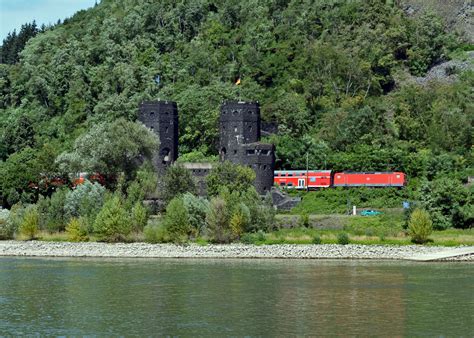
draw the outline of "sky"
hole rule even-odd
[[[0,44],[10,31],[14,29],[18,32],[22,24],[36,20],[37,25],[41,26],[42,24],[55,23],[60,19],[62,20],[73,15],[76,12],[82,9],[86,9],[91,7],[95,4],[95,0],[0,0]]]

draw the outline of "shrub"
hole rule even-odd
[[[322,242],[322,241],[321,237],[317,234],[313,237],[312,242],[314,244],[321,244]]]
[[[40,197],[37,203],[38,210],[40,218],[40,228],[47,230],[50,232],[63,231],[65,230],[66,218],[64,207],[66,196],[69,190],[65,189],[59,189],[49,197],[45,198]]]
[[[10,211],[7,209],[1,209],[0,212],[0,240],[9,239],[13,238],[14,230],[13,232],[12,222],[10,219]]]
[[[163,223],[158,223],[160,224],[149,224],[145,226],[144,231],[145,241],[151,243],[163,243],[168,242],[170,241],[170,237],[166,227],[165,227]]]
[[[31,205],[26,208],[22,223],[20,225],[19,229],[21,234],[25,236],[28,239],[35,239],[39,229],[39,214],[36,205]]]
[[[433,224],[429,214],[427,211],[420,209],[416,209],[411,215],[409,223],[409,233],[414,243],[421,244],[428,242],[428,237],[431,233]]]
[[[171,201],[175,197],[182,195],[188,192],[193,194],[197,192],[196,184],[192,176],[190,171],[178,164],[176,164],[168,168],[163,178],[162,196],[163,200],[167,203]]]
[[[67,218],[78,217],[87,217],[89,224],[93,224],[97,215],[103,206],[106,190],[105,188],[96,182],[92,183],[86,180],[85,182],[66,194],[64,206],[65,214]]]
[[[218,195],[222,187],[226,187],[230,191],[234,191],[239,193],[247,191],[252,186],[255,179],[255,172],[250,168],[234,164],[226,160],[225,162],[217,164],[212,171],[207,177],[208,192],[209,196],[214,196]]]
[[[338,234],[337,239],[337,243],[342,245],[346,245],[350,243],[350,240],[348,234],[344,232],[342,232]]]
[[[241,236],[240,241],[241,243],[246,244],[254,244],[256,240],[255,236],[253,234],[249,233],[245,233]]]
[[[308,213],[302,213],[299,218],[298,223],[299,226],[302,227],[309,227],[310,223],[309,221],[309,217]]]
[[[229,243],[232,237],[232,233],[229,226],[229,222],[228,209],[225,200],[219,197],[211,198],[210,206],[210,210],[206,216],[207,230],[209,236],[211,240],[218,243]]]
[[[107,200],[98,214],[93,225],[94,232],[99,236],[100,240],[111,242],[124,240],[126,236],[130,233],[131,229],[129,215],[123,207],[123,204],[119,196],[116,195],[111,197],[108,201]]]
[[[190,225],[193,231],[198,234],[202,234],[206,226],[206,215],[210,208],[208,200],[200,197],[195,196],[190,193],[184,194],[182,199],[185,207],[187,211]]]
[[[148,218],[148,214],[147,210],[143,205],[141,201],[137,201],[133,207],[131,211],[131,220],[132,230],[137,231],[135,232],[141,231],[143,230],[147,223]]]
[[[87,231],[87,226],[88,228],[87,222],[85,222],[83,218],[77,218],[73,217],[69,222],[65,228],[68,235],[68,240],[74,242],[81,242],[86,241],[88,240]]]
[[[164,221],[164,225],[166,228],[169,235],[171,241],[178,243],[186,242],[191,231],[191,225],[190,225],[187,211],[181,198],[176,197],[171,200],[166,209],[166,215]]]

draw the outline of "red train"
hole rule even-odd
[[[403,187],[406,183],[405,178],[405,174],[401,172],[334,172],[330,170],[282,170],[274,172],[274,184],[282,187],[289,188],[304,189],[308,188],[311,189],[333,187]]]

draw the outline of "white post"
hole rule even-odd
[[[354,216],[357,215],[357,209],[355,205],[353,207],[353,213],[352,213]]]

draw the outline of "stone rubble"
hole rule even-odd
[[[0,256],[64,257],[86,257],[149,258],[275,258],[298,259],[383,259],[398,260],[409,259],[415,255],[434,253],[446,250],[445,247],[411,245],[407,246],[383,245],[358,245],[354,244],[344,245],[333,244],[315,245],[296,245],[292,244],[264,245],[259,246],[255,245],[236,244],[218,245],[211,244],[203,246],[195,244],[176,245],[172,244],[124,243],[102,243],[92,242],[80,243],[58,242],[22,241],[0,241]],[[474,255],[468,255],[463,257],[454,257],[448,260],[474,261]]]

